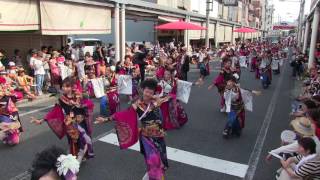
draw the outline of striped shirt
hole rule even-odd
[[[314,180],[320,180],[320,156],[315,157],[315,158],[308,161],[307,161],[296,170],[295,169],[295,174],[300,177]],[[296,161],[299,162],[302,158],[303,157],[302,155],[298,155],[297,157],[296,155]]]

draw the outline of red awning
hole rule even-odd
[[[258,32],[254,29],[248,28],[243,27],[245,28],[238,28],[234,30],[234,32],[245,33],[251,33]]]
[[[182,21],[178,21],[176,22],[172,22],[160,25],[155,27],[155,29],[162,30],[206,30],[207,28],[200,26],[187,22]]]
[[[273,30],[291,30],[296,28],[296,26],[282,25],[276,25],[278,26],[273,26]]]

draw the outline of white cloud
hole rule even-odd
[[[273,0],[272,5],[273,3],[275,8],[274,17],[274,22],[282,21],[286,21],[293,22],[298,18],[299,13],[299,9],[300,5],[299,0],[287,0],[281,1],[277,0]],[[310,5],[310,1],[312,0],[306,0],[305,7],[305,14],[307,14],[309,13]]]

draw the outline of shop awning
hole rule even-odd
[[[284,25],[275,25],[274,27],[273,25],[273,30],[291,30],[296,28],[296,26]]]
[[[61,35],[84,34],[111,34],[111,10],[107,7],[93,6],[81,4],[74,3],[70,3],[48,0],[40,0],[41,24],[41,28],[42,34],[47,35]]]
[[[158,19],[166,22],[176,22],[180,20],[177,18],[166,16],[158,16]]]
[[[39,15],[38,11],[37,0],[9,0],[11,1],[0,0],[0,31],[22,31],[35,30],[39,30]]]

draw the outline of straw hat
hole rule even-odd
[[[18,70],[18,72],[25,72],[25,69],[22,67],[20,67],[16,70]]]
[[[304,136],[313,136],[315,132],[314,127],[313,127],[311,122],[308,118],[304,117],[299,117],[291,121],[291,124],[294,130],[295,131],[300,134]]]
[[[61,54],[57,51],[53,51],[52,54],[53,56],[57,57]]]

